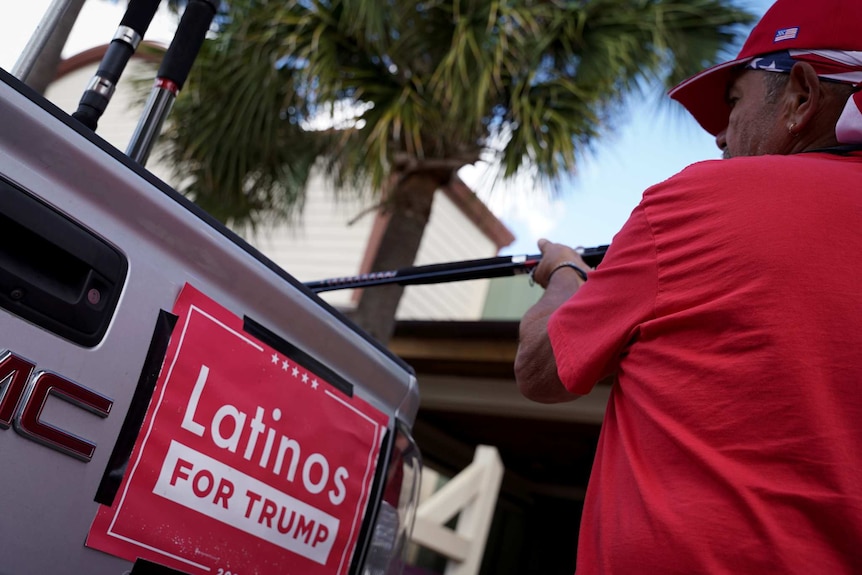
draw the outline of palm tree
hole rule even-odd
[[[379,193],[388,222],[371,270],[395,269],[412,265],[438,189],[495,143],[503,179],[526,171],[558,193],[559,176],[575,172],[577,155],[612,128],[614,113],[627,96],[646,85],[670,85],[724,56],[753,15],[726,0],[278,0],[240,0],[232,3],[232,15],[219,36],[202,49],[196,70],[173,111],[175,129],[168,136],[170,159],[184,179],[184,191],[216,216],[235,225],[251,225],[270,214],[295,214],[301,203],[304,178],[315,161],[324,161],[336,188],[364,181]],[[388,342],[403,287],[391,285],[365,289],[353,319],[381,341]],[[307,129],[308,120],[335,105],[356,112],[353,123],[320,131]]]

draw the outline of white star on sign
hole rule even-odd
[[[307,383],[308,381],[308,377],[307,373],[303,373],[302,377],[302,381],[303,383]]]
[[[293,377],[298,377],[298,375],[299,371],[297,367],[293,367],[292,369],[292,373]]]
[[[319,384],[318,380],[314,379],[312,382],[312,387],[313,389],[317,389]]]
[[[284,360],[282,363],[282,370],[287,371],[289,365],[287,360]]]
[[[278,355],[274,353],[271,357],[272,364],[277,365],[279,361]]]

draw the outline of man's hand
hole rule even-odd
[[[591,268],[586,264],[576,250],[565,245],[551,242],[545,238],[537,240],[538,246],[542,254],[539,264],[532,270],[532,280],[547,290],[552,274],[555,278],[558,271],[561,276],[565,275],[569,281],[580,276],[574,267],[578,268],[584,272],[588,272]],[[579,286],[584,280],[580,278]]]
[[[585,281],[572,266],[578,267],[585,272],[591,270],[583,261],[577,251],[567,246],[540,239],[537,244],[542,254],[541,262],[533,270],[533,280],[546,289],[537,303],[527,310],[520,323],[519,344],[514,366],[516,381],[522,394],[532,400],[544,403],[555,403],[573,400],[579,397],[567,391],[558,376],[553,352],[547,331],[548,319],[555,310],[578,290]]]

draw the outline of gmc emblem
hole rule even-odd
[[[55,396],[103,418],[107,417],[113,404],[112,400],[55,373],[42,370],[34,373],[35,364],[9,351],[0,352],[0,428],[7,429],[12,425],[20,435],[86,462],[91,460],[96,447],[94,443],[41,420],[41,413],[50,395]]]

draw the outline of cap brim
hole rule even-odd
[[[683,105],[706,131],[715,136],[726,129],[729,120],[730,110],[726,100],[726,92],[734,71],[737,67],[750,61],[752,57],[747,57],[716,65],[701,72],[682,82],[669,91],[669,96]]]

